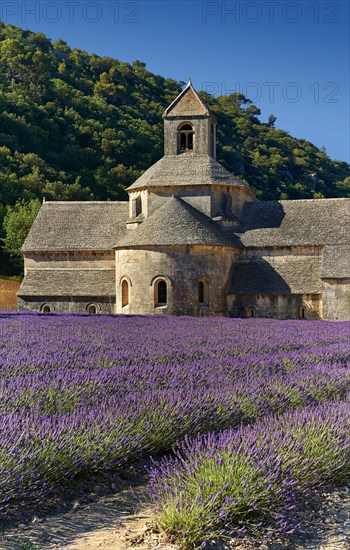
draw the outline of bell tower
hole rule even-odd
[[[164,157],[183,155],[192,156],[196,157],[209,155],[211,158],[216,159],[216,119],[209,109],[200,98],[192,85],[191,80],[186,87],[165,111],[163,115],[164,121]]]

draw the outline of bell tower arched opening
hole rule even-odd
[[[188,152],[193,156],[208,156],[215,158],[216,147],[215,143],[216,137],[216,120],[215,116],[205,104],[193,87],[190,82],[188,85],[165,111],[163,115],[164,121],[164,156],[176,156]]]
[[[193,151],[194,145],[194,135],[195,133],[193,127],[190,123],[186,122],[186,123],[180,125],[178,129],[178,135],[177,144],[178,142],[177,150],[178,154],[184,153],[188,151]]]

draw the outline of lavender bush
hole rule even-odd
[[[4,516],[16,508],[42,499],[77,474],[114,470],[135,459],[167,451],[186,436],[233,428],[291,410],[317,406],[322,403],[346,401],[350,385],[350,373],[347,364],[350,354],[349,323],[255,320],[236,320],[221,318],[189,318],[63,315],[26,314],[0,314],[0,513]]]
[[[186,439],[177,449],[175,457],[162,459],[151,471],[151,493],[158,509],[158,525],[186,548],[194,548],[204,541],[226,535],[261,537],[264,533],[268,536],[277,533],[292,532],[298,525],[296,512],[301,501],[313,489],[328,481],[344,481],[350,472],[350,399],[343,403],[327,403],[312,409],[308,408],[279,416],[269,416],[253,425],[223,432],[217,435],[213,433]]]

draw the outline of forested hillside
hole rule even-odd
[[[0,23],[0,220],[1,236],[5,237],[4,222],[5,212],[19,200],[26,202],[36,198],[41,201],[43,196],[50,200],[123,200],[127,198],[124,189],[163,154],[163,125],[161,116],[164,109],[178,94],[183,83],[147,72],[144,62],[136,61],[131,64],[70,48],[62,39],[52,43],[43,33],[34,33]],[[349,165],[344,162],[331,160],[325,153],[309,142],[293,138],[286,132],[275,128],[275,117],[270,116],[266,124],[257,119],[261,112],[244,96],[237,94],[217,98],[201,94],[218,118],[218,160],[233,172],[256,189],[260,199],[331,197],[350,196]]]

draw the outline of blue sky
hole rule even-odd
[[[230,1],[216,1],[90,0],[51,0],[33,1],[0,0],[0,19],[5,22],[45,33],[52,39],[63,38],[70,46],[129,62],[138,59],[145,62],[148,70],[163,76],[186,81],[191,75],[195,87],[218,95],[240,91],[249,97],[262,111],[261,120],[265,122],[271,113],[277,117],[276,127],[284,129],[297,137],[307,139],[320,147],[324,146],[331,158],[350,161],[349,115],[349,4],[348,0],[330,1],[286,1],[282,0]]]

